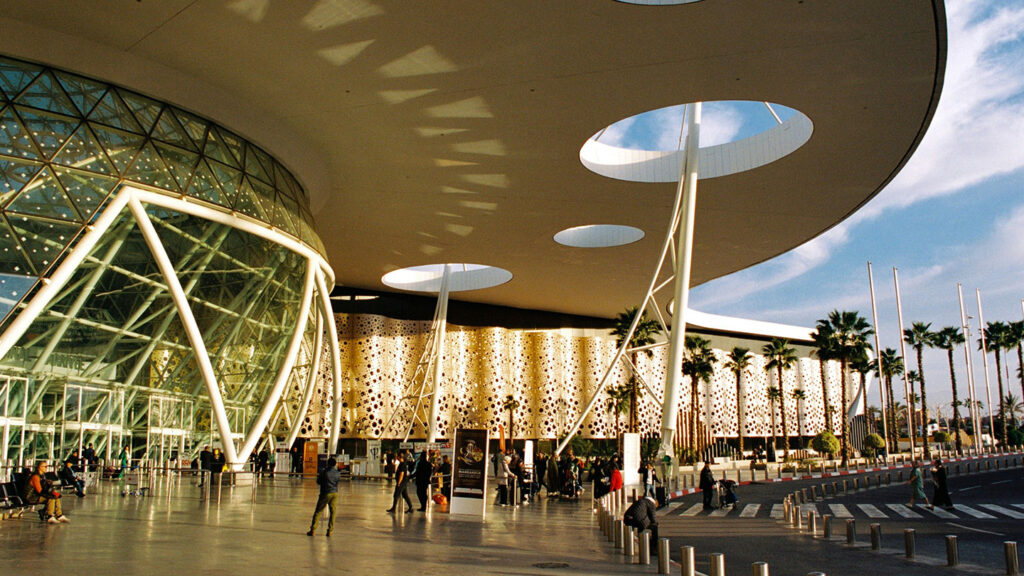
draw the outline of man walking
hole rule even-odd
[[[703,500],[703,509],[709,509],[713,508],[713,497],[715,489],[715,480],[710,466],[710,462],[706,461],[700,475],[699,487],[702,492]]]
[[[329,509],[329,518],[326,534],[328,538],[333,532],[338,491],[338,484],[342,478],[334,458],[329,458],[324,469],[316,479],[320,487],[320,493],[312,519],[310,529],[307,533],[308,537],[314,535],[321,514],[325,507]]]
[[[408,492],[408,486],[411,480],[412,474],[412,467],[411,455],[407,453],[400,453],[398,458],[399,462],[395,473],[396,483],[394,492],[392,508],[385,510],[390,513],[395,511],[400,498],[404,498],[407,508],[406,513],[414,513],[413,504]]]

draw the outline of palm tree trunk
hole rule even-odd
[[[958,409],[959,405],[958,394],[953,355],[953,348],[947,350],[950,371],[953,403],[953,418],[956,448],[958,455],[962,450],[962,442],[960,430],[961,426],[959,411]]]
[[[780,398],[780,408],[782,423],[782,432],[784,452],[784,459],[788,461],[789,455],[789,442],[787,420],[785,406],[785,395],[783,379],[783,371],[780,365],[777,370],[779,384]]]
[[[842,454],[841,461],[844,466],[848,463],[848,424],[847,420],[848,410],[848,392],[846,379],[847,365],[845,357],[841,362],[842,401],[840,416],[842,420],[842,437],[841,446]]]
[[[773,452],[777,453],[778,442],[777,441],[776,425],[775,404],[774,400],[770,400],[771,422],[772,442]]]
[[[1024,343],[1018,343],[1016,347],[1017,351],[1019,365],[1020,369],[1019,373],[1022,396],[1021,396],[1024,401]]]
[[[919,378],[919,382],[921,398],[921,416],[923,440],[922,444],[924,458],[930,458],[930,451],[928,433],[928,423],[929,419],[926,398],[926,393],[925,378],[923,368],[923,347],[916,347],[917,359]]]
[[[1005,407],[1005,399],[1001,365],[1002,361],[1000,348],[995,348],[995,355],[997,378],[999,398],[999,409],[1000,425],[1002,432],[1002,439],[1005,443],[1008,439],[1007,434],[1007,428],[1004,405]]]
[[[822,394],[824,413],[825,428],[830,432],[834,432],[834,430],[828,393],[826,365],[824,360],[819,359],[820,378],[822,390]]]
[[[742,457],[744,446],[742,428],[742,416],[740,400],[741,402],[741,383],[742,371],[739,370],[735,371],[736,377],[736,425],[739,451]]]
[[[890,446],[892,450],[899,452],[899,426],[896,412],[894,391],[893,388],[892,376],[885,377],[885,383],[888,401],[890,428],[889,427],[890,437]]]

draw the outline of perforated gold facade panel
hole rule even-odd
[[[440,397],[439,436],[446,437],[454,427],[485,427],[497,434],[499,424],[508,429],[509,414],[501,409],[503,401],[511,393],[520,403],[513,416],[516,438],[559,438],[575,421],[593,393],[616,350],[613,336],[585,336],[571,330],[528,331],[448,325],[445,343],[444,376]],[[384,427],[408,389],[429,338],[431,322],[396,320],[380,316],[337,314],[344,390],[341,430],[344,437],[403,437],[408,421],[396,421],[385,431]],[[824,420],[818,359],[803,357],[796,368],[784,374],[788,434],[810,436],[824,429]],[[715,349],[717,360],[713,380],[698,389],[700,421],[709,428],[712,438],[737,436],[735,374],[725,369],[726,351]],[[776,383],[777,375],[764,370],[765,359],[756,354],[750,368],[742,377],[740,398],[742,417],[740,424],[745,437],[767,436],[772,433],[767,388]],[[659,434],[664,381],[666,349],[655,349],[651,357],[639,354],[637,360],[641,375],[658,398],[642,391],[638,409],[641,434]],[[302,433],[306,436],[326,436],[331,406],[329,372],[321,370],[320,384]],[[606,397],[601,397],[580,429],[585,437],[601,438],[615,436],[615,416],[606,409]],[[836,408],[841,393],[838,364],[830,363],[826,366],[830,401]],[[607,388],[624,384],[629,374],[621,362],[610,375]],[[691,384],[687,378],[680,394],[681,415],[690,414]],[[791,392],[802,388],[807,396],[799,405]],[[411,437],[424,437],[422,426],[416,425]],[[627,415],[619,415],[620,431],[625,429]],[[777,433],[781,435],[781,416],[777,413]]]

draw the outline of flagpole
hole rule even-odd
[[[896,299],[898,322],[900,349],[901,356],[903,360],[903,375],[905,394],[908,406],[908,434],[910,442],[910,450],[912,457],[916,455],[916,431],[914,425],[914,409],[915,403],[911,395],[910,387],[907,368],[907,362],[905,344],[903,337],[904,326],[903,323],[901,302],[897,268],[893,266],[894,282]]]
[[[983,316],[980,293],[980,289],[976,289],[977,302],[979,310],[979,331],[983,353],[983,361],[986,392],[988,405],[990,429],[990,433],[994,439],[996,430],[994,425],[993,410],[991,395],[987,346],[987,342],[984,334],[985,324]],[[1000,405],[1002,407],[1002,399],[999,399]],[[999,414],[1003,415],[1001,409]]]
[[[967,370],[967,375],[969,399],[970,403],[969,410],[972,422],[972,433],[976,451],[977,445],[980,441],[980,419],[977,409],[977,404],[975,398],[975,390],[972,357],[970,351],[971,343],[970,336],[969,319],[964,304],[962,290],[962,286],[959,282],[957,285],[960,309],[961,313],[961,326],[965,340],[965,358]]]
[[[877,313],[871,261],[868,261],[867,264],[874,332],[875,351],[879,382],[878,381],[879,390],[881,414],[883,426],[883,440],[885,453],[889,455],[887,413],[885,406],[885,394],[883,382],[883,377]]]

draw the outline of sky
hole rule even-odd
[[[975,341],[979,317],[976,290],[980,290],[984,321],[1016,321],[1024,318],[1024,20],[1024,0],[946,0],[948,44],[945,80],[936,113],[918,149],[897,177],[867,205],[830,231],[775,259],[697,287],[691,293],[691,307],[705,312],[811,327],[833,309],[857,311],[872,320],[866,263],[872,261],[882,347],[899,348],[893,268],[898,268],[904,327],[916,321],[930,322],[933,330],[961,324],[956,284],[961,283]],[[762,105],[741,107],[705,104],[702,121],[702,146],[733,140],[764,129],[759,123],[774,122]],[[601,138],[629,145],[640,138],[659,143],[662,149],[675,148],[679,137],[679,110],[663,110],[650,114],[664,130],[654,132],[640,120],[612,127]],[[936,350],[925,353],[924,368],[930,406],[948,412],[951,395],[946,352]],[[987,412],[981,352],[974,353],[976,388]],[[1011,354],[1009,392],[1022,397],[1015,352]],[[966,370],[962,348],[955,355],[962,398]],[[995,366],[990,354],[991,397],[996,398]],[[912,350],[908,368],[916,368]],[[877,405],[877,391],[868,396]]]

